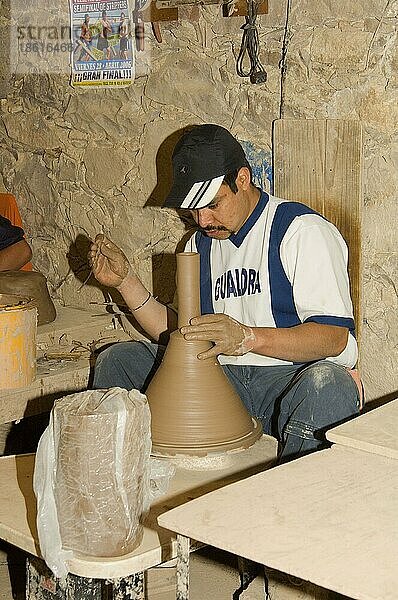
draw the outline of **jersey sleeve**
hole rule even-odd
[[[294,220],[288,230],[281,246],[281,260],[287,277],[292,285],[294,302],[297,313],[301,322],[313,322],[344,327],[350,331],[346,348],[340,356],[340,360],[333,359],[347,366],[354,366],[357,358],[357,348],[355,338],[355,328],[347,267],[348,257],[348,250],[345,242],[338,230],[330,223],[318,215],[305,215]]]
[[[23,229],[17,226],[12,225],[10,221],[6,218],[0,215],[0,250],[3,250],[12,245],[23,240],[24,238],[24,233]]]

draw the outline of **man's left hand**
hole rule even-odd
[[[189,326],[185,326],[180,329],[181,333],[187,341],[196,340],[213,342],[214,346],[207,351],[203,352],[198,355],[198,359],[205,359],[217,356],[221,354],[232,356],[238,356],[243,355],[252,350],[255,340],[255,336],[251,327],[244,325],[225,314],[210,314],[192,318]]]

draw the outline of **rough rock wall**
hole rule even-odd
[[[173,212],[158,208],[168,182],[167,167],[157,149],[182,127],[192,123],[215,122],[225,126],[241,139],[271,151],[272,122],[279,117],[360,119],[364,128],[364,182],[363,259],[364,323],[360,365],[369,400],[387,395],[392,397],[398,388],[396,369],[398,328],[397,305],[397,247],[396,243],[397,149],[396,131],[397,115],[397,0],[372,0],[365,2],[331,0],[269,0],[269,14],[259,17],[262,62],[268,73],[268,83],[257,86],[236,76],[235,61],[240,42],[242,18],[222,18],[216,6],[201,6],[199,22],[184,20],[162,26],[163,44],[155,44],[148,27],[145,58],[138,67],[139,76],[129,89],[75,90],[69,87],[67,75],[31,74],[16,77],[6,100],[1,100],[1,174],[5,188],[16,194],[33,248],[35,267],[47,275],[53,297],[69,305],[84,306],[90,301],[102,302],[103,294],[93,285],[80,286],[89,272],[84,260],[89,238],[104,230],[131,257],[144,281],[166,300],[172,294],[167,268],[185,227]],[[57,2],[57,19],[61,5],[66,16],[68,5]]]
[[[368,2],[292,0],[288,14],[283,53],[285,57],[281,99],[281,117],[359,119],[363,125],[364,139],[364,200],[362,233],[363,255],[363,331],[360,352],[360,365],[368,400],[385,396],[394,397],[398,396],[398,304],[397,283],[398,279],[397,240],[398,151],[397,138],[398,108],[397,79],[398,58],[397,29],[398,1],[376,0]]]

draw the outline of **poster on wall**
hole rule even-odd
[[[72,51],[71,63],[72,67],[71,84],[75,87],[101,87],[126,86],[131,84],[134,79],[134,52],[131,40],[131,32],[129,4],[129,0],[111,0],[104,2],[93,0],[70,0]]]

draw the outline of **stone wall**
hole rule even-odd
[[[363,296],[364,327],[361,348],[361,369],[369,400],[398,395],[397,363],[398,353],[396,208],[397,184],[397,15],[398,1],[374,0],[365,3],[352,0],[269,0],[269,14],[259,17],[262,62],[268,73],[267,84],[253,85],[236,75],[235,64],[241,38],[241,18],[221,18],[218,6],[201,6],[199,21],[182,20],[162,26],[163,44],[156,44],[148,26],[144,55],[139,57],[136,82],[128,89],[78,90],[70,88],[68,74],[30,73],[13,76],[7,98],[1,101],[1,175],[4,188],[16,194],[28,236],[32,243],[35,267],[47,275],[52,296],[62,303],[84,307],[89,301],[102,302],[105,298],[92,280],[81,287],[89,271],[84,257],[90,240],[101,230],[122,246],[147,284],[165,300],[172,295],[171,259],[185,226],[173,212],[159,207],[169,180],[166,152],[176,132],[190,123],[215,122],[227,127],[236,135],[271,153],[272,122],[279,117],[360,119],[364,127]],[[66,19],[69,5],[64,1],[55,3],[58,19],[60,6]],[[0,2],[0,23],[7,21],[4,2]]]

